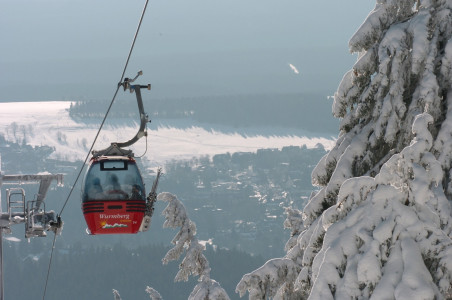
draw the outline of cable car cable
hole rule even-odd
[[[71,189],[68,195],[60,212],[59,217],[62,214],[70,198],[83,170],[86,163],[93,149],[101,130],[110,111],[116,97],[121,86],[120,84],[123,80],[130,60],[131,55],[137,39],[138,35],[148,4],[149,0],[146,0],[133,40],[127,58],[125,65],[122,72],[121,77],[117,86],[116,90],[112,99],[97,133],[93,142],[83,163]],[[49,277],[55,246],[57,234],[55,232],[55,236],[53,241],[46,280],[44,290],[43,296],[43,300],[45,300],[45,298]]]
[[[50,256],[49,263],[47,271],[46,279],[46,283],[44,288],[43,297],[42,299],[44,300],[45,298],[47,287],[47,285],[49,277],[51,266],[53,255],[54,251],[53,250],[55,247],[55,245],[57,234],[55,233],[52,245],[51,255]]]
[[[116,90],[108,108],[102,122],[97,133],[89,150],[82,166],[80,170],[64,204],[61,210],[59,215],[61,215],[68,202],[73,191],[75,186],[79,179],[86,163],[93,149],[102,128],[110,111],[116,97],[121,86],[122,85],[118,84]],[[129,52],[119,83],[123,81],[132,52],[139,32],[142,22],[149,0],[146,0],[139,22],[138,26],[135,33],[132,44],[130,48]]]

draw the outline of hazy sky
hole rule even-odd
[[[348,40],[373,8],[375,2],[368,0],[321,0],[315,1],[293,0],[175,0],[171,1],[151,0],[149,4],[135,49],[126,75],[132,76],[141,68],[144,72],[143,81],[152,83],[154,97],[173,97],[207,95],[276,93],[295,92],[333,94],[344,73],[351,68],[356,58],[348,53]],[[116,0],[0,0],[1,7],[0,16],[0,101],[23,100],[70,100],[84,98],[100,98],[111,99],[120,77],[145,0],[120,1]],[[289,64],[299,70],[297,75]]]

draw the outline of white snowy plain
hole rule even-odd
[[[26,134],[26,143],[33,146],[48,146],[55,147],[55,151],[50,157],[69,161],[84,160],[100,125],[96,123],[89,124],[79,123],[70,118],[68,111],[71,101],[46,101],[44,102],[12,102],[0,103],[0,134],[3,134],[8,141],[22,141],[25,130]],[[320,144],[327,150],[331,149],[335,142],[332,137],[305,137],[300,129],[301,135],[269,136],[257,135],[247,136],[237,133],[224,133],[195,126],[184,129],[168,126],[157,126],[152,123],[148,127],[148,149],[145,155],[146,160],[151,168],[162,165],[167,161],[174,159],[189,159],[206,155],[212,156],[216,154],[240,152],[254,152],[262,148],[280,148],[291,145],[300,146],[304,145],[308,148],[312,148]],[[138,125],[133,126],[118,125],[108,119],[100,134],[94,147],[95,151],[108,147],[111,142],[123,142],[133,137],[138,129]],[[146,151],[145,137],[131,147],[137,157],[141,155]],[[16,127],[16,133],[12,127]]]

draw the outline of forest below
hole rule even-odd
[[[63,249],[58,249],[54,257],[46,295],[47,299],[59,299],[72,300],[85,299],[108,300],[113,299],[112,289],[118,290],[124,300],[147,299],[145,291],[147,285],[159,291],[164,299],[186,299],[196,284],[196,280],[192,278],[187,282],[174,282],[174,278],[178,270],[178,262],[172,262],[167,265],[163,265],[161,260],[170,248],[162,245],[154,245],[142,246],[132,249],[120,244],[111,246],[85,247],[80,242]],[[40,299],[43,292],[49,260],[49,255],[40,255],[39,242],[35,239],[29,244],[12,242],[8,242],[4,250],[5,260],[5,299]],[[236,250],[215,249],[208,245],[204,253],[212,268],[211,277],[220,283],[223,288],[227,291],[231,299],[240,299],[235,292],[235,287],[243,275],[257,268],[266,261],[260,256],[252,256],[242,251]]]
[[[293,206],[303,208],[314,189],[311,184],[311,172],[314,166],[326,152],[322,147],[311,149],[298,146],[291,146],[280,149],[261,149],[256,152],[242,152],[219,154],[212,157],[206,156],[185,160],[175,160],[167,162],[164,166],[164,174],[160,182],[158,192],[169,192],[176,195],[184,204],[191,218],[197,225],[199,238],[206,240],[212,239],[220,248],[237,249],[261,255],[265,258],[283,255],[284,245],[289,233],[283,229],[284,216],[284,207]],[[2,169],[6,174],[48,172],[65,174],[65,186],[52,188],[47,195],[46,208],[59,210],[74,181],[81,162],[71,162],[54,160],[47,158],[54,150],[47,146],[32,146],[8,142],[0,135],[0,151],[2,158]],[[80,208],[80,188],[76,187],[63,219],[66,225],[59,242],[68,245],[80,240],[98,247],[97,239],[86,239],[85,226]],[[172,233],[161,228],[164,221],[161,213],[167,204],[157,202],[150,233],[145,235],[152,239],[152,243],[161,243],[167,245],[171,241]],[[36,193],[37,186],[24,185],[28,197],[33,197]],[[126,243],[133,243],[145,244],[150,242],[137,236],[130,239]],[[154,179],[154,173],[142,172],[146,183],[151,183]],[[139,160],[140,167],[143,171],[145,167]]]

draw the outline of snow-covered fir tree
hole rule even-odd
[[[358,54],[358,60],[350,71],[345,74],[334,97],[333,115],[341,119],[339,136],[334,148],[322,158],[312,173],[313,183],[321,189],[313,195],[303,211],[288,208],[285,226],[293,231],[286,245],[286,257],[268,261],[263,267],[243,276],[236,289],[242,295],[248,291],[250,299],[306,299],[452,299],[452,217],[451,213],[452,179],[452,0],[377,0],[377,4],[349,42],[351,51]]]

